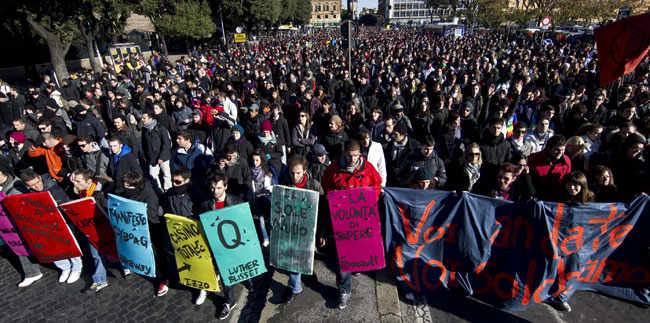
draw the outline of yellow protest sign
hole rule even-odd
[[[236,33],[235,35],[234,33],[235,42],[237,43],[246,42],[246,34],[244,33]]]
[[[194,288],[210,291],[219,292],[219,286],[215,269],[209,247],[200,221],[195,220],[184,217],[171,214],[164,214],[171,242],[174,249],[175,257],[181,284]]]

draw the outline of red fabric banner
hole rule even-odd
[[[40,263],[45,263],[82,256],[77,242],[70,229],[61,214],[49,192],[39,192],[8,196],[3,201],[14,222]]]
[[[96,204],[94,198],[89,197],[62,204],[60,206],[67,216],[80,231],[87,237],[90,242],[100,253],[104,255],[109,262],[115,263],[120,261],[118,256],[115,238],[115,234],[107,217],[103,210]]]
[[[650,12],[646,14],[635,16],[622,20],[597,28],[594,32],[597,43],[598,57],[598,72],[600,76],[600,85],[604,86],[615,81],[622,75],[632,72],[644,57],[650,48]]]

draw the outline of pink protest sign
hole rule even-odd
[[[380,269],[385,267],[384,251],[376,197],[374,188],[356,188],[342,191],[332,191],[328,193],[328,197],[333,227],[341,270],[343,272],[356,272]]]
[[[23,256],[31,256],[32,252],[27,245],[27,243],[21,235],[13,222],[7,215],[4,205],[0,205],[0,236],[12,250],[16,255]],[[4,192],[0,192],[0,201],[2,201],[6,196]]]

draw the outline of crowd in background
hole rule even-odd
[[[161,211],[194,217],[211,207],[217,197],[215,179],[220,179],[232,198],[249,202],[258,221],[263,245],[268,247],[268,206],[273,185],[319,181],[325,189],[375,185],[363,179],[375,175],[358,169],[368,162],[380,177],[381,186],[470,192],[523,203],[533,199],[573,203],[627,201],[648,189],[647,145],[650,134],[650,63],[647,55],[634,72],[605,87],[600,87],[593,39],[567,38],[542,46],[540,39],[526,34],[481,33],[457,38],[439,36],[430,30],[362,28],[350,62],[336,31],[321,31],[308,36],[267,38],[255,44],[215,49],[196,48],[176,61],[154,53],[143,66],[132,64],[98,73],[90,71],[78,72],[58,84],[46,73],[41,83],[24,90],[3,83],[0,96],[0,143],[4,157],[0,162],[0,189],[8,194],[48,189],[58,202],[93,195],[99,202],[108,192],[149,203],[154,244],[163,245],[164,227],[159,218]],[[291,166],[304,165],[304,181],[296,178]],[[362,157],[351,164],[349,152],[356,147]],[[331,172],[347,172],[353,176],[330,178]]]

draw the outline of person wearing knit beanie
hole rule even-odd
[[[271,132],[273,131],[271,122],[268,120],[264,120],[261,125],[260,130],[261,131],[267,131]]]
[[[9,136],[10,139],[14,139],[16,141],[20,143],[25,143],[26,137],[24,133],[18,131],[13,133]]]

